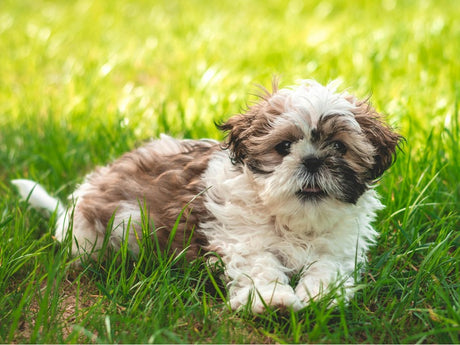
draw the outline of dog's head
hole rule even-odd
[[[218,127],[228,134],[225,144],[234,163],[243,165],[264,189],[265,193],[282,200],[295,198],[301,203],[313,203],[318,204],[323,200],[332,198],[342,202],[354,204],[359,198],[394,162],[397,146],[402,138],[389,127],[367,101],[361,101],[346,93],[338,93],[333,85],[323,86],[313,81],[305,81],[293,88],[279,89],[274,81],[272,93],[265,91],[258,102],[252,106],[244,113],[233,117]]]

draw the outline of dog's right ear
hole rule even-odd
[[[223,149],[228,149],[230,152],[230,156],[232,160],[233,164],[243,163],[248,154],[247,147],[247,141],[249,137],[251,125],[253,121],[254,117],[252,114],[245,113],[247,114],[242,114],[236,115],[232,117],[222,124],[216,124],[217,128],[227,133],[226,139],[223,145]]]

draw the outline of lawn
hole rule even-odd
[[[1,0],[0,11],[0,342],[43,343],[197,343],[306,343],[460,343],[460,155],[459,151],[460,49],[460,7],[455,0],[394,1],[293,0],[289,1],[194,0],[184,1]],[[54,217],[48,219],[22,202],[9,181],[15,178],[29,178],[40,182],[58,197],[65,198],[88,172],[163,132],[179,137],[223,139],[213,124],[243,110],[260,84],[269,86],[273,76],[278,76],[285,87],[300,79],[313,78],[323,83],[339,78],[344,88],[362,98],[371,97],[372,102],[407,139],[396,163],[379,183],[378,190],[386,206],[375,225],[381,236],[372,251],[358,291],[350,302],[328,310],[326,301],[319,301],[298,312],[270,311],[256,317],[245,311],[233,312],[226,305],[226,290],[217,273],[199,261],[192,263],[155,254],[148,242],[135,263],[126,248],[77,272],[70,267],[69,242],[59,246],[53,238]]]

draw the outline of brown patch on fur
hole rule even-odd
[[[190,239],[190,246],[186,254],[189,259],[195,258],[200,250],[206,243],[205,237],[197,231],[199,222],[204,221],[210,217],[203,203],[203,196],[199,194],[204,191],[205,187],[201,181],[201,176],[207,167],[211,154],[218,148],[218,144],[202,141],[189,141],[181,143],[182,152],[175,154],[166,155],[151,148],[147,146],[124,155],[106,168],[100,168],[88,176],[87,181],[93,188],[79,199],[75,212],[81,212],[88,221],[93,224],[99,222],[106,228],[114,214],[123,202],[134,204],[145,205],[149,216],[155,227],[155,233],[162,248],[166,246],[170,234],[182,209],[185,209],[177,227],[177,231],[171,246],[171,250],[181,251]]]
[[[376,110],[366,101],[355,101],[351,98],[348,99],[356,104],[356,108],[353,112],[356,120],[359,124],[364,134],[374,147],[375,148],[374,159],[374,165],[370,172],[370,179],[378,179],[394,162],[396,159],[396,150],[403,139],[403,137],[395,132],[384,120],[383,116],[376,112]]]

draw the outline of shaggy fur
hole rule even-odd
[[[39,187],[33,190],[35,183],[25,180],[14,181],[24,196],[29,195],[33,205],[50,209],[60,208],[56,236],[61,241],[72,223],[74,240],[73,253],[77,255],[99,249],[107,227],[112,226],[109,243],[118,248],[127,230],[130,249],[137,253],[142,219],[140,209],[146,209],[160,243],[165,244],[180,212],[185,208],[177,229],[172,248],[176,253],[188,245],[187,255],[191,259],[207,251],[217,252],[223,260],[229,285],[229,297],[232,308],[236,309],[250,302],[253,312],[262,312],[266,305],[299,309],[339,281],[343,283],[346,298],[352,294],[353,274],[366,260],[366,251],[375,241],[377,234],[371,223],[382,206],[372,185],[394,161],[396,148],[401,137],[392,130],[366,101],[359,101],[349,94],[336,92],[333,85],[323,86],[313,81],[305,81],[294,87],[279,90],[275,82],[272,93],[265,91],[259,101],[242,114],[233,117],[218,127],[228,134],[222,146],[211,140],[176,140],[165,136],[123,156],[109,166],[100,168],[88,176],[71,198],[69,213]],[[293,288],[289,284],[290,276],[300,274],[299,284]]]

